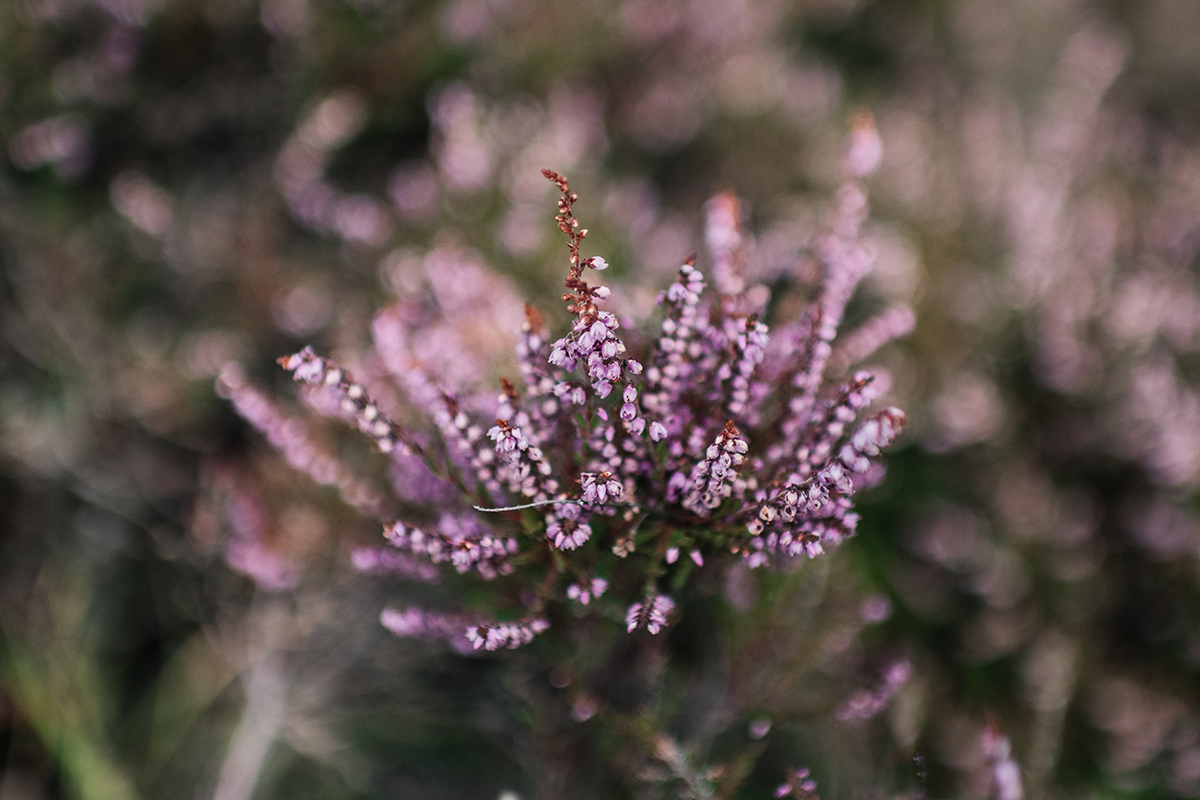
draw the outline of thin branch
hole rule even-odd
[[[475,510],[483,512],[490,512],[494,513],[529,509],[543,506],[559,504],[565,504],[584,505],[582,499],[560,498],[554,498],[520,505],[490,508],[477,505],[471,505]]]

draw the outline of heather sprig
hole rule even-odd
[[[570,330],[553,341],[540,313],[529,305],[515,344],[522,385],[501,377],[499,393],[444,386],[436,370],[410,350],[425,319],[402,301],[380,315],[374,329],[377,348],[408,402],[432,418],[433,426],[411,429],[396,422],[345,368],[308,348],[279,360],[295,379],[310,386],[310,406],[356,425],[391,459],[416,459],[459,500],[422,507],[403,497],[404,518],[384,519],[385,541],[403,560],[365,552],[356,559],[366,568],[430,578],[413,567],[412,558],[503,583],[501,607],[516,611],[513,620],[489,620],[485,611],[388,610],[383,621],[397,634],[446,639],[457,647],[493,649],[521,646],[547,629],[550,605],[570,602],[623,621],[628,631],[660,632],[677,612],[677,602],[664,591],[680,569],[721,569],[739,556],[749,567],[786,567],[801,557],[816,557],[854,532],[858,520],[851,501],[871,463],[904,426],[904,413],[891,407],[861,420],[876,392],[869,372],[831,382],[830,363],[844,308],[870,264],[871,254],[858,238],[867,205],[862,179],[878,161],[875,129],[859,120],[854,127],[844,183],[826,231],[807,249],[822,274],[801,317],[780,326],[781,341],[773,341],[767,321],[759,318],[767,288],[750,280],[736,200],[724,195],[709,205],[708,238],[718,271],[717,292],[712,295],[694,256],[684,261],[675,280],[657,299],[664,312],[650,337],[625,329],[604,305],[613,291],[590,276],[609,267],[605,258],[580,252],[588,232],[574,213],[578,197],[561,174],[543,171],[560,191],[555,222],[567,239],[569,258],[562,298],[571,317]],[[890,320],[869,322],[839,353],[843,361],[906,327]]]

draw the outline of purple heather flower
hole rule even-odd
[[[406,609],[385,608],[380,615],[381,625],[396,635],[403,637],[445,641],[461,653],[467,653],[473,649],[468,631],[473,628],[473,623],[468,617],[458,614],[451,614],[411,607]]]
[[[475,650],[481,648],[492,651],[502,648],[512,649],[529,643],[534,636],[544,631],[550,626],[543,618],[533,617],[527,619],[505,623],[480,624],[469,628],[465,636]]]
[[[555,507],[554,511],[546,515],[546,538],[557,548],[564,550],[572,550],[578,548],[588,541],[592,533],[592,529],[588,523],[579,519],[581,512],[579,505],[569,504],[562,504]]]
[[[229,364],[222,370],[218,382],[218,392],[230,400],[236,411],[262,432],[294,468],[309,475],[316,483],[334,486],[349,505],[368,515],[381,516],[385,502],[377,489],[369,483],[351,472],[332,454],[319,447],[311,438],[303,422],[282,412],[270,398],[247,383],[243,370],[237,364]]]
[[[507,420],[497,420],[497,424],[488,431],[488,435],[495,443],[496,452],[510,464],[514,464],[519,460],[520,452],[528,447],[528,443],[522,435],[520,429],[509,426]]]
[[[799,317],[768,325],[756,315],[768,306],[769,287],[750,283],[736,200],[726,196],[710,203],[707,235],[716,268],[714,293],[691,257],[657,299],[663,315],[650,336],[624,330],[613,313],[601,307],[613,290],[590,282],[607,261],[580,253],[587,232],[573,214],[576,198],[561,175],[545,173],[562,190],[556,223],[567,239],[570,257],[563,298],[572,320],[566,333],[553,339],[538,312],[528,306],[515,343],[520,383],[500,378],[500,391],[471,383],[488,365],[468,344],[473,311],[487,294],[476,288],[494,280],[480,266],[451,268],[468,286],[457,290],[440,267],[429,271],[437,303],[403,300],[379,314],[372,326],[378,357],[363,360],[366,383],[308,347],[279,361],[305,387],[302,394],[315,411],[351,423],[377,444],[398,473],[419,465],[424,480],[441,482],[439,492],[409,493],[390,505],[312,441],[302,421],[289,419],[231,369],[219,388],[297,467],[338,488],[359,511],[382,519],[392,559],[370,550],[355,557],[363,568],[432,577],[416,564],[491,578],[510,574],[525,587],[526,616],[515,622],[488,622],[477,617],[393,612],[387,619],[392,630],[439,636],[461,647],[494,649],[521,645],[545,628],[548,604],[569,599],[588,605],[608,587],[596,572],[645,569],[678,572],[684,547],[694,565],[712,568],[722,552],[740,555],[752,568],[820,555],[853,533],[858,522],[851,499],[877,469],[873,462],[905,423],[901,411],[889,408],[863,419],[878,389],[868,372],[837,378],[854,357],[878,345],[912,321],[902,313],[839,339],[843,312],[872,257],[858,235],[867,210],[862,177],[874,159],[869,131],[856,129],[849,172],[826,230],[810,246],[822,276]],[[644,598],[628,607],[627,628],[660,632],[675,604],[651,583]],[[462,330],[431,324],[429,307],[438,307]],[[647,585],[639,580],[613,580],[613,586]],[[417,428],[422,414],[433,424]]]
[[[451,563],[457,572],[464,573],[473,569],[487,580],[501,574],[510,574],[514,570],[508,558],[519,550],[515,539],[491,535],[471,518],[443,514],[437,531],[430,531],[400,522],[394,522],[384,530],[385,539],[396,549],[426,558],[434,564]]]
[[[607,472],[597,473],[581,473],[580,480],[583,492],[581,497],[585,503],[603,504],[610,500],[620,502],[624,496],[624,488],[620,481]]]
[[[586,606],[590,603],[592,599],[599,598],[607,589],[608,583],[605,579],[599,578],[595,578],[582,584],[572,583],[567,589],[566,594],[568,598],[576,601]]]
[[[732,421],[728,421],[714,443],[707,448],[704,457],[691,471],[691,489],[683,502],[684,506],[700,516],[709,516],[732,492],[732,480],[737,466],[742,465],[749,447],[735,427]]]
[[[652,634],[657,634],[667,623],[667,615],[673,611],[675,606],[674,601],[666,595],[657,594],[643,602],[634,603],[629,609],[626,615],[627,632],[631,632],[639,628],[645,628]]]
[[[328,389],[339,402],[340,409],[350,419],[355,422],[361,431],[373,439],[382,452],[390,453],[397,449],[407,454],[412,452],[414,445],[404,431],[386,417],[361,383],[357,383],[341,368],[332,362],[316,355],[310,346],[297,353],[280,359],[279,363],[286,369],[292,372],[295,379],[313,386],[322,386]]]

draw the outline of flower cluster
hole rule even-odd
[[[835,715],[841,721],[868,719],[878,713],[910,676],[912,671],[911,663],[905,659],[893,663],[886,668],[879,684],[871,689],[863,689],[854,694],[838,708]]]
[[[707,516],[733,493],[732,481],[736,474],[735,468],[743,463],[749,445],[739,434],[731,419],[715,442],[707,448],[704,458],[693,467],[690,478],[691,485],[682,505],[702,517]]]
[[[775,798],[782,798],[791,797],[799,800],[819,800],[816,792],[817,786],[815,781],[811,777],[811,773],[808,767],[789,771],[786,781],[778,786],[775,792]]]
[[[668,622],[668,616],[674,609],[674,602],[670,597],[663,595],[656,595],[643,602],[634,603],[629,609],[626,616],[626,625],[629,632],[639,628],[645,628],[652,634],[658,633]]]
[[[805,251],[821,272],[800,316],[771,332],[765,319],[773,276],[750,276],[734,200],[722,198],[709,208],[709,238],[720,273],[712,294],[694,258],[687,259],[658,301],[663,310],[657,336],[646,339],[601,306],[612,293],[591,276],[609,268],[604,258],[580,255],[587,233],[574,214],[577,196],[560,174],[543,171],[561,192],[556,223],[568,239],[569,267],[562,298],[572,319],[568,333],[553,341],[539,312],[527,306],[516,349],[523,389],[502,377],[498,396],[444,377],[417,345],[434,331],[424,305],[403,301],[382,313],[373,329],[380,361],[391,375],[359,382],[348,370],[308,348],[279,361],[305,389],[310,406],[356,425],[391,459],[395,475],[419,476],[443,488],[405,495],[411,481],[396,483],[401,518],[384,521],[385,541],[400,554],[489,579],[513,579],[519,587],[514,619],[487,623],[461,613],[391,612],[388,627],[399,633],[448,638],[487,650],[520,646],[547,628],[547,605],[570,600],[593,608],[626,598],[625,627],[657,633],[667,625],[677,603],[660,590],[679,569],[718,569],[740,556],[750,567],[787,566],[800,556],[815,557],[856,530],[851,496],[866,484],[872,459],[896,437],[905,417],[893,407],[861,419],[875,395],[874,377],[864,371],[841,378],[830,364],[842,314],[872,257],[858,236],[866,209],[862,159],[852,159],[826,232]],[[860,357],[898,326],[869,319],[848,351]],[[359,558],[365,568],[418,574],[409,562],[374,555]],[[873,127],[859,123],[854,130],[852,153],[879,147]],[[394,420],[411,418],[422,411],[435,422],[433,429],[410,429]],[[454,345],[437,352],[446,375],[463,373],[451,364],[458,355]],[[237,388],[225,387],[239,409]]]

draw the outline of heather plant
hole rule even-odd
[[[912,101],[876,110],[897,164],[939,162],[918,188],[897,172],[878,176],[874,198],[903,196],[908,214],[924,219],[929,291],[918,314],[926,325],[952,332],[935,359],[922,362],[929,400],[906,399],[923,457],[896,471],[901,494],[929,479],[939,488],[889,533],[897,548],[882,565],[902,617],[938,644],[913,654],[931,712],[924,736],[948,795],[963,797],[1052,795],[1075,790],[1195,795],[1198,784],[1195,608],[1197,344],[1195,141],[1175,113],[1148,113],[1136,87],[1146,79],[1144,54],[1129,34],[1067,5],[1044,18],[1058,31],[1056,47],[1038,50],[1049,79],[1033,91],[1017,77],[1025,66],[1019,47],[996,59],[970,49],[946,55],[939,75],[976,75],[964,83],[933,79],[910,88]],[[908,113],[917,95],[929,102],[929,125]],[[1035,26],[1011,17],[1002,27],[1020,38]],[[966,6],[952,14],[970,32]],[[936,243],[948,239],[958,243],[947,253]]]
[[[604,307],[614,291],[594,278],[609,267],[604,257],[583,253],[588,231],[576,216],[577,196],[561,174],[542,172],[561,191],[555,221],[568,243],[563,295],[571,328],[556,339],[534,307],[526,306],[515,349],[522,385],[500,376],[498,392],[473,384],[452,392],[456,374],[472,374],[469,354],[451,345],[437,350],[436,369],[425,365],[421,337],[439,313],[427,297],[404,297],[376,318],[373,354],[362,362],[381,367],[370,381],[309,347],[279,360],[313,410],[357,427],[391,463],[393,497],[380,499],[336,459],[315,452],[312,433],[247,382],[236,364],[224,370],[219,391],[294,464],[321,483],[334,484],[355,508],[382,521],[385,545],[355,551],[356,566],[413,580],[436,581],[445,569],[486,582],[489,591],[465,590],[442,607],[412,606],[383,608],[380,622],[398,636],[442,640],[463,653],[519,648],[546,634],[561,644],[579,635],[568,630],[593,617],[635,636],[662,634],[696,596],[693,586],[735,568],[795,570],[855,534],[853,495],[881,478],[875,459],[906,422],[896,407],[865,414],[879,391],[871,372],[844,373],[849,363],[907,329],[891,315],[837,338],[847,304],[870,265],[871,251],[858,238],[867,205],[862,179],[877,166],[881,147],[871,118],[861,114],[854,122],[841,185],[826,229],[801,255],[818,279],[806,292],[800,314],[767,327],[772,292],[747,276],[736,201],[724,195],[711,202],[706,235],[713,257],[714,291],[691,256],[657,298],[661,319],[624,323]],[[883,692],[848,708],[845,718],[872,716],[908,674],[902,664]],[[602,692],[585,685],[572,712],[581,723],[607,701]],[[808,793],[812,783],[799,777],[780,789]],[[654,752],[661,752],[674,746],[660,734]],[[725,781],[731,792],[742,775]]]
[[[1192,3],[799,1],[574,3],[141,0],[28,1],[0,6],[0,320],[0,516],[0,791],[37,797],[476,796],[501,785],[556,796],[622,796],[661,779],[699,795],[748,768],[739,796],[819,790],[826,799],[918,785],[927,796],[1196,796],[1200,779],[1196,686],[1197,390],[1195,12]],[[765,546],[773,530],[734,481],[762,477],[783,434],[779,398],[735,397],[736,362],[719,390],[682,389],[711,446],[731,419],[748,452],[718,509],[690,491],[697,450],[675,460],[654,437],[649,370],[670,304],[652,304],[702,237],[700,327],[759,312],[772,350],[812,296],[817,258],[795,259],[795,243],[819,243],[814,200],[835,184],[845,104],[872,106],[888,151],[871,183],[873,213],[856,240],[878,252],[829,358],[822,394],[854,380],[847,368],[918,314],[917,334],[872,360],[911,420],[879,491],[855,496],[859,532],[835,555],[784,557]],[[582,257],[603,254],[610,296],[595,303],[619,321],[621,379],[600,399],[588,366],[540,365],[585,393],[559,428],[577,439],[532,444],[531,383],[513,352],[528,297],[544,319],[546,358],[579,318],[551,300],[569,265],[544,257],[552,237],[544,164],[572,176],[590,232]],[[301,386],[301,396],[335,419],[290,410],[266,365],[310,340],[337,360],[417,446],[412,455],[367,453],[331,388]],[[684,476],[677,501],[658,477],[612,469],[576,425],[589,408],[609,414],[616,443],[640,441],[651,464]],[[412,530],[447,540],[499,532],[505,545],[465,570],[410,550]],[[550,626],[519,648],[485,649],[496,626],[540,619]],[[500,417],[530,443],[509,466],[488,436]],[[664,625],[626,632],[630,607],[670,598]],[[226,387],[267,436],[256,438],[210,389],[228,360]],[[529,495],[513,481],[535,446],[552,469]],[[476,429],[473,447],[448,453],[441,412]],[[645,513],[625,559],[610,552],[624,512]],[[714,540],[726,528],[754,544],[753,520],[764,522],[759,555]],[[399,296],[369,325],[379,345],[361,344],[383,288]],[[455,466],[468,492],[432,473],[424,459]],[[409,551],[377,538],[403,520]],[[661,544],[668,526],[708,540]],[[635,419],[620,418],[632,382]],[[501,414],[504,377],[516,395]],[[861,326],[881,301],[897,305]],[[750,374],[763,385],[771,355]]]

